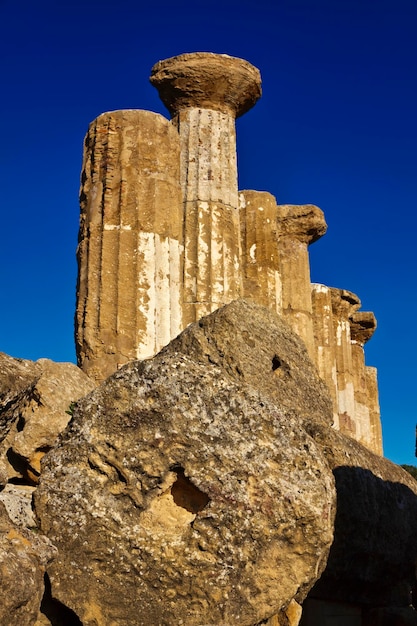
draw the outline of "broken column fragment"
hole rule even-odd
[[[99,381],[111,374],[122,364],[132,359],[152,356],[182,329],[182,213],[179,179],[179,145],[178,134],[169,122],[158,114],[137,110],[103,113],[92,123],[86,136],[80,198],[81,212],[78,254],[79,271],[77,292],[76,339],[78,363],[89,376]]]
[[[381,448],[382,438],[375,439],[374,416],[371,420],[371,412],[373,416],[375,403],[373,398],[374,394],[372,381],[370,380],[370,388],[368,392],[368,376],[370,379],[365,363],[364,345],[372,336],[377,326],[375,317],[372,312],[367,312],[357,311],[350,317],[350,329],[352,349],[352,365],[355,405],[356,439],[377,454],[381,454]]]
[[[361,305],[359,298],[351,292],[343,289],[331,288],[333,327],[335,342],[336,367],[337,375],[337,395],[339,419],[339,429],[346,434],[356,438],[357,434],[355,422],[355,400],[354,379],[352,357],[352,348],[350,326],[350,318],[357,310]]]
[[[271,308],[280,314],[282,310],[282,287],[279,269],[279,258],[277,246],[277,206],[275,197],[271,193],[249,190],[239,191],[240,211],[241,246],[242,249],[241,265],[243,297],[250,299],[264,306]]]
[[[216,309],[241,295],[240,254],[235,118],[245,113],[254,105],[261,95],[260,71],[246,61],[225,55],[208,53],[193,53],[178,56],[158,62],[152,69],[151,82],[157,89],[162,100],[167,107],[179,132],[181,147],[181,183],[184,206],[184,236],[185,262],[184,271],[185,325]]]
[[[323,212],[317,207],[313,205],[278,205],[277,209],[278,229],[278,247],[280,271],[282,283],[282,314],[284,318],[305,343],[311,358],[314,360],[315,354],[312,312],[310,270],[308,250],[308,245],[316,241],[325,234],[327,227]]]

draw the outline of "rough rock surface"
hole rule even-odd
[[[0,442],[4,439],[9,430],[13,416],[7,409],[9,405],[36,377],[40,375],[41,368],[38,364],[32,361],[15,358],[9,356],[4,353],[0,353]]]
[[[300,419],[307,424],[313,421],[328,425],[332,425],[332,406],[327,387],[319,377],[315,368],[312,364],[304,344],[283,320],[272,311],[245,300],[237,300],[190,326],[174,340],[165,350],[178,350],[203,364],[210,363],[218,365],[237,383],[247,385],[259,391],[267,397],[288,415]]]
[[[3,424],[8,424],[8,433],[0,445],[0,455],[2,459],[3,472],[10,480],[17,477],[31,483],[37,483],[40,471],[40,459],[55,443],[59,433],[63,431],[70,420],[71,408],[74,402],[95,388],[95,384],[77,367],[71,363],[56,363],[47,359],[41,359],[36,362],[18,360],[4,355],[1,361],[0,377],[1,385],[7,386],[13,368],[18,371],[17,383],[6,396],[6,401],[0,404],[0,419]],[[19,372],[23,367],[23,374]]]
[[[239,301],[186,330],[191,354],[181,353],[181,340],[174,342],[152,360],[127,364],[77,405],[72,422],[56,448],[45,456],[40,484],[35,494],[36,513],[43,531],[60,550],[49,570],[53,596],[77,613],[84,626],[202,624],[253,625],[285,608],[293,597],[301,601],[323,569],[332,537],[334,493],[333,479],[317,446],[301,427],[301,416],[307,420],[309,404],[313,404],[312,419],[318,419],[319,407],[329,407],[328,395],[320,400],[316,395],[326,393],[305,353],[305,348],[286,326],[268,310]],[[209,343],[203,328],[212,329]],[[274,394],[271,376],[280,390]],[[287,384],[278,384],[281,375],[287,378]],[[296,352],[302,361],[296,366]]]
[[[37,617],[44,590],[44,574],[46,565],[54,555],[56,551],[48,540],[35,533],[15,526],[10,520],[2,503],[0,503],[0,624],[7,626],[33,626]]]
[[[353,603],[358,605],[374,607],[382,606],[407,607],[411,602],[411,590],[416,582],[417,542],[416,522],[417,516],[417,482],[402,468],[368,450],[359,443],[340,432],[311,423],[309,431],[325,455],[335,477],[337,493],[337,512],[335,522],[335,536],[325,571],[311,592],[311,597]]]
[[[158,89],[161,99],[173,116],[181,109],[190,107],[211,109],[223,111],[232,111],[235,116],[239,117],[253,107],[261,95],[261,80],[259,70],[245,60],[223,54],[205,53],[198,52],[184,54],[160,61],[152,69],[150,83]]]

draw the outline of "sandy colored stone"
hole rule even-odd
[[[5,470],[9,479],[18,478],[33,484],[37,482],[40,472],[40,462],[46,451],[53,447],[59,435],[66,427],[71,417],[72,406],[78,399],[94,389],[95,385],[78,367],[71,363],[56,363],[47,359],[40,359],[34,365],[35,378],[26,380],[26,387],[22,388],[16,397],[0,410],[0,415],[12,424],[7,436],[0,445],[0,452]]]
[[[238,300],[218,310],[198,323],[190,326],[171,343],[172,348],[187,355],[203,364],[212,363],[222,367],[237,383],[248,385],[259,391],[288,414],[307,423],[317,421],[330,426],[332,422],[332,406],[327,387],[319,377],[309,357],[305,345],[284,320],[272,311],[246,300]],[[309,389],[310,393],[305,395],[305,389]]]
[[[252,625],[271,616],[296,596],[301,602],[325,564],[332,535],[334,490],[332,477],[318,449],[300,425],[308,407],[321,386],[300,340],[269,310],[241,301],[230,305],[187,329],[188,337],[210,328],[213,351],[203,356],[198,345],[188,355],[181,351],[181,341],[173,342],[152,360],[127,364],[78,404],[69,430],[58,446],[45,457],[41,480],[34,499],[42,531],[57,545],[60,554],[48,570],[54,596],[77,613],[84,626],[171,624]],[[286,385],[280,386],[279,401],[266,392],[268,382],[256,388],[250,374],[258,368],[258,380],[273,368],[281,333],[282,372],[297,377],[290,354],[301,351],[304,387],[298,390],[298,404],[286,397]],[[227,349],[240,341],[246,348],[237,360],[237,349]],[[315,404],[329,406],[329,398]],[[291,384],[287,394],[295,396]],[[217,350],[222,345],[222,358]]]
[[[14,358],[4,353],[0,353],[0,442],[4,439],[8,432],[12,422],[12,414],[7,411],[8,406],[13,402],[20,393],[25,390],[30,383],[39,376],[41,370],[39,364],[29,360]]]
[[[333,426],[339,430],[338,394],[337,377],[336,352],[336,339],[334,331],[332,309],[331,290],[328,286],[316,283],[311,285],[311,289],[315,354],[314,361],[316,365],[320,376],[327,385],[331,395],[333,408]]]
[[[239,191],[241,245],[242,251],[241,263],[242,283],[242,294],[244,298],[250,299],[261,305],[271,308],[279,314],[282,310],[282,281],[279,267],[277,209],[276,199],[271,193],[249,190]]]
[[[182,295],[183,253],[182,230],[182,200],[180,188],[179,134],[163,116],[148,111],[126,110],[101,114],[90,126],[85,141],[80,197],[81,214],[78,253],[78,273],[76,328],[76,345],[79,366],[94,379],[100,382],[128,360],[152,356],[183,328]]]
[[[314,332],[313,327],[310,270],[308,246],[325,234],[327,227],[323,212],[317,207],[313,205],[277,205],[278,242],[279,268],[282,284],[282,315],[305,343],[311,358],[315,358]]]
[[[44,576],[46,564],[54,557],[56,552],[51,543],[44,537],[31,531],[15,526],[9,518],[3,504],[0,501],[0,623],[5,626],[33,626],[36,620],[44,591]]]
[[[255,105],[261,94],[261,82],[259,70],[245,60],[221,54],[198,52],[179,55],[159,62],[152,68],[150,80],[153,86],[157,88],[163,102],[173,116],[181,109],[192,107],[230,112],[235,117],[242,115]]]
[[[238,200],[235,118],[248,110],[255,104],[261,93],[259,71],[244,60],[212,53],[191,53],[177,56],[160,62],[153,67],[150,80],[157,89],[162,100],[169,110],[179,134],[181,158],[180,178],[183,197],[184,223],[184,327],[225,304],[242,295],[242,279],[240,271],[240,233]]]
[[[357,431],[355,417],[355,400],[354,377],[352,357],[352,346],[350,328],[350,318],[362,305],[357,295],[345,289],[331,288],[332,317],[334,337],[337,385],[337,408],[339,416],[339,430],[356,439]]]

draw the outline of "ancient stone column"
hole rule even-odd
[[[277,245],[277,206],[275,197],[271,193],[248,190],[239,192],[241,245],[242,249],[241,265],[243,297],[253,300],[259,304],[274,309],[279,315],[282,311],[282,292],[281,277],[279,271],[279,259]]]
[[[153,67],[150,81],[157,89],[162,100],[169,110],[180,136],[181,148],[181,182],[184,206],[184,293],[186,308],[186,324],[193,321],[241,295],[240,245],[235,128],[235,118],[243,114],[253,106],[261,95],[260,72],[246,61],[225,55],[206,53],[193,53],[178,56],[159,62]]]
[[[325,285],[319,284],[312,284],[312,292],[313,327],[314,333],[315,355],[314,361],[317,367],[320,377],[326,382],[331,394],[333,405],[333,427],[339,430],[338,393],[335,341],[333,323],[331,289]]]
[[[382,428],[380,414],[379,395],[378,391],[377,370],[375,367],[367,366],[365,368],[367,395],[367,402],[369,409],[371,437],[371,450],[383,457],[383,447]]]
[[[277,209],[278,231],[278,248],[280,272],[282,283],[282,315],[295,331],[304,341],[311,357],[314,361],[315,355],[311,293],[310,271],[308,245],[319,239],[326,231],[327,227],[323,213],[318,207],[311,205],[278,205]]]
[[[99,381],[111,374],[122,364],[130,360],[152,356],[183,329],[182,308],[182,200],[179,182],[180,150],[178,134],[167,119],[157,114],[138,110],[127,110],[101,114],[90,126],[85,141],[80,199],[81,211],[78,256],[79,271],[77,292],[76,337],[78,363],[89,376]]]
[[[357,439],[357,431],[355,421],[355,404],[354,377],[352,355],[352,346],[350,328],[350,318],[357,310],[361,304],[359,298],[354,294],[346,290],[342,289],[331,288],[331,294],[333,327],[335,347],[337,378],[337,402],[339,417],[339,430]]]
[[[371,450],[373,443],[371,430],[370,409],[368,403],[367,378],[365,362],[364,345],[372,336],[376,328],[376,320],[373,312],[365,312],[359,311],[354,313],[350,318],[350,329],[352,348],[352,365],[355,405],[355,413],[356,439]]]

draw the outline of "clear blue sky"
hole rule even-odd
[[[123,108],[141,108],[168,114],[147,79],[154,62],[183,52],[212,51],[245,58],[262,70],[264,98],[238,122],[239,187],[273,192],[279,203],[314,203],[325,211],[329,232],[310,248],[313,281],[351,290],[361,297],[363,309],[375,311],[379,327],[366,348],[367,364],[378,367],[385,454],[395,462],[413,464],[416,412],[417,308],[416,304],[417,160],[417,0],[247,0],[176,1],[102,0],[0,0],[1,102],[0,198],[2,219],[1,256],[0,350],[17,357],[75,361],[73,330],[76,272],[75,252],[78,227],[78,192],[83,138],[90,121],[104,111]]]

